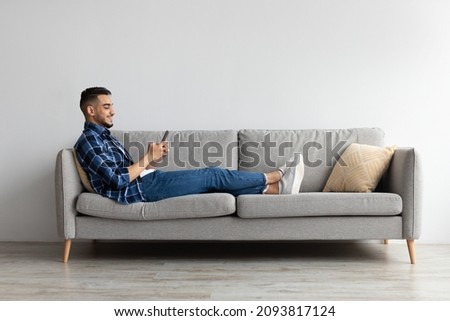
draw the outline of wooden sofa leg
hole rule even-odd
[[[64,249],[63,262],[66,263],[68,262],[69,254],[70,254],[71,244],[71,240],[69,239],[67,239],[65,240]]]
[[[385,239],[384,242],[384,243],[386,246],[389,242],[389,240]]]
[[[406,240],[408,248],[410,259],[411,264],[415,264],[416,262],[415,248],[414,244],[414,240]]]

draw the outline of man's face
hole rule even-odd
[[[93,106],[88,106],[89,110],[88,111],[91,118],[92,122],[103,126],[110,129],[113,125],[113,117],[115,113],[114,107],[110,95],[99,95],[97,103],[93,104]]]

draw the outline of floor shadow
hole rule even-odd
[[[80,253],[83,257],[89,256],[101,259],[131,259],[135,260],[158,259],[172,260],[189,259],[204,260],[219,259],[224,260],[279,259],[306,259],[311,258],[324,260],[349,259],[379,259],[379,251],[374,250],[373,244],[357,242],[332,242],[328,243],[318,242],[110,242],[97,242],[89,244],[85,244],[77,250],[77,243],[73,244],[73,252],[71,256],[74,260]]]

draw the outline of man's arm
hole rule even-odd
[[[105,154],[102,147],[105,144],[95,136],[83,136],[78,142],[75,147],[77,151],[77,155],[80,163],[86,171],[92,175],[93,173],[109,186],[116,189],[120,189],[125,187],[131,182],[135,180],[150,163],[157,161],[167,154],[168,146],[168,142],[164,142],[159,144],[149,144],[147,153],[136,163],[127,167],[117,167],[112,155]]]
[[[168,151],[168,142],[163,142],[161,143],[150,143],[148,146],[148,151],[139,161],[128,167],[129,181],[130,183],[137,178],[144,170],[149,168],[151,163],[156,162],[160,160],[167,155]]]

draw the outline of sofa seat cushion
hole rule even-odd
[[[76,208],[79,213],[104,218],[126,220],[158,220],[188,218],[199,218],[223,216],[227,215],[234,214],[236,209],[236,200],[233,195],[224,193],[217,193],[190,195],[170,198],[156,202],[144,202],[125,205],[102,196],[98,194],[88,193],[81,193],[78,198]]]
[[[308,216],[382,216],[397,215],[402,212],[402,199],[398,194],[390,193],[334,193],[312,192],[310,193],[302,193],[290,195],[243,195],[238,197],[237,202],[237,214],[243,218],[295,217]]]

